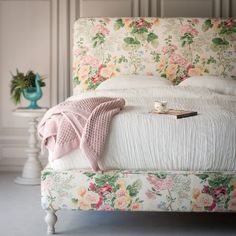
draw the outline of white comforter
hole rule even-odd
[[[179,87],[170,87],[104,91],[96,91],[85,93],[69,99],[77,99],[94,96],[124,97],[126,101],[126,107],[113,120],[109,135],[107,140],[104,154],[102,159],[99,163],[99,167],[103,170],[114,169],[171,170],[216,170],[229,171],[236,170],[236,97],[232,96],[227,96],[215,93],[207,89]],[[88,168],[89,164],[83,153],[78,148],[61,159],[51,162],[51,166],[55,169]],[[153,102],[156,100],[164,100],[168,101],[168,107],[178,109],[198,111],[199,115],[192,117],[181,119],[166,115],[154,115],[149,113],[153,108]]]

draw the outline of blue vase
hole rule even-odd
[[[36,74],[35,81],[35,83],[36,87],[32,87],[24,89],[23,90],[23,96],[32,103],[26,108],[31,109],[37,109],[41,108],[37,105],[37,101],[42,97],[42,90],[39,83],[40,79],[40,78],[39,74]]]

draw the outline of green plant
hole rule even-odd
[[[34,88],[35,86],[35,80],[36,74],[31,70],[30,70],[25,74],[21,72],[17,69],[15,75],[11,73],[12,75],[12,79],[10,85],[10,90],[11,98],[14,103],[15,104],[19,104],[21,100],[21,96],[23,92],[24,89],[29,88]],[[44,81],[43,80],[44,78],[40,76],[41,78],[39,82],[40,86],[42,87],[46,85]]]

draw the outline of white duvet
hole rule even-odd
[[[69,99],[78,99],[95,96],[123,97],[126,101],[126,108],[114,117],[106,143],[105,150],[102,158],[99,162],[100,170],[117,169],[167,170],[176,170],[231,171],[236,170],[236,97],[223,95],[215,93],[207,89],[171,86],[169,87],[136,89],[105,91],[96,91],[85,93]],[[90,168],[89,163],[82,152],[78,148],[65,156],[50,163],[53,168],[58,170]],[[198,111],[199,115],[192,117],[180,119],[167,115],[154,115],[149,113],[153,108],[153,103],[157,100],[167,100],[169,108]]]

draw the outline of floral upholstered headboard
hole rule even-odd
[[[81,18],[75,22],[74,29],[73,68],[73,82],[75,90],[83,90],[94,89],[103,81],[111,78],[119,74],[124,75],[130,74],[162,76],[176,84],[190,76],[197,75],[214,75],[236,79],[236,19],[230,19],[185,18]]]

